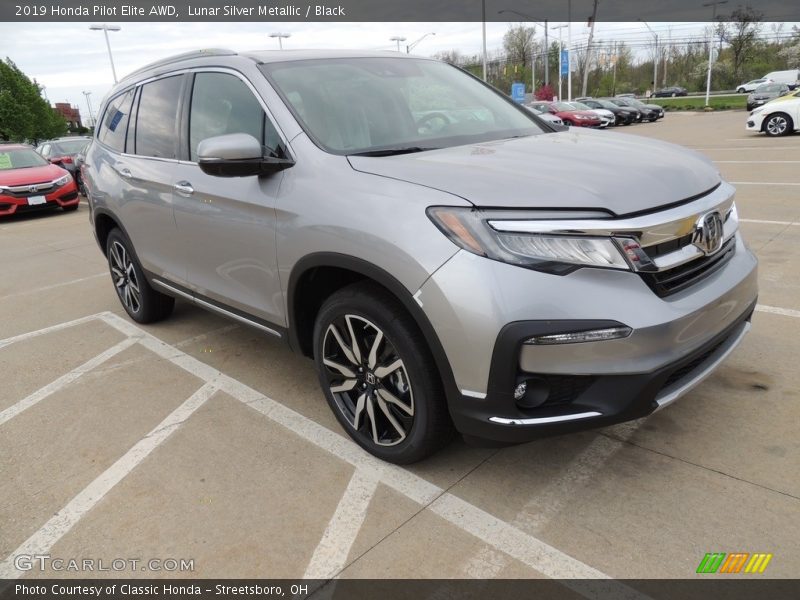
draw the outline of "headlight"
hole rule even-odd
[[[54,185],[58,187],[64,186],[65,185],[69,182],[70,182],[72,178],[70,174],[67,174],[62,177],[54,181]]]
[[[473,209],[449,207],[431,207],[426,211],[429,217],[439,229],[461,248],[470,252],[493,260],[555,274],[567,274],[581,267],[589,267],[631,270],[627,260],[614,240],[604,237],[573,236],[543,233],[524,233],[513,231],[503,231],[498,220],[535,220],[547,218],[565,218],[565,213],[544,215],[540,212],[479,211]],[[601,214],[577,215],[570,213],[567,218],[576,219],[607,217],[605,213]]]

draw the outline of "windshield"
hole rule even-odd
[[[10,149],[4,150],[0,149],[0,170],[6,170],[44,166],[50,163],[43,158],[32,149]]]
[[[575,106],[565,102],[556,102],[552,105],[559,111],[561,112],[568,111],[566,112],[578,110]]]
[[[597,100],[596,102],[599,104],[604,108],[611,109],[615,109],[620,107],[612,102],[605,100]]]
[[[591,110],[591,108],[585,104],[581,102],[571,102],[570,105],[572,105],[575,109],[580,110]]]
[[[53,149],[51,154],[56,155],[67,155],[79,153],[88,143],[88,141],[84,139],[79,140],[61,141],[53,143]]]
[[[371,58],[338,58],[281,62],[262,64],[261,68],[282,96],[304,129],[319,146],[332,154],[353,154],[395,149],[419,151],[543,133],[530,113],[462,71],[444,63],[429,60],[385,57]]]

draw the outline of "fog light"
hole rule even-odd
[[[527,345],[548,345],[578,343],[587,342],[602,341],[625,338],[632,334],[632,330],[630,327],[623,326],[578,332],[565,333],[535,336],[523,341]]]
[[[524,397],[526,393],[527,389],[527,383],[528,382],[524,381],[517,385],[514,391],[514,399],[518,401]]]

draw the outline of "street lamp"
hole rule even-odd
[[[282,44],[282,39],[285,39],[291,37],[291,33],[274,32],[269,34],[270,39],[271,38],[277,38],[279,42],[279,49],[281,50],[283,49]]]
[[[422,41],[427,37],[430,36],[434,36],[437,34],[434,32],[429,32],[431,33],[427,33],[414,42],[406,46],[407,53],[409,53]]]
[[[709,50],[707,76],[707,86],[705,102],[705,107],[709,106],[712,69],[713,54],[713,39],[709,38]],[[703,7],[713,6],[712,13],[712,25],[716,18],[717,5],[727,4],[728,0],[719,0],[702,4]],[[712,29],[711,35],[713,38],[713,27]]]
[[[92,92],[90,91],[83,91],[82,93],[85,97],[89,113],[89,119],[91,124],[94,124],[94,118],[92,109],[89,96],[90,96]]]
[[[548,29],[548,20],[546,19],[542,22],[539,21],[526,14],[517,11],[508,9],[510,10],[502,10],[498,11],[498,14],[507,13],[513,13],[518,15],[531,22],[539,24],[544,26],[545,36],[545,85],[549,85],[549,52]],[[533,88],[535,92],[535,80]],[[533,63],[532,65],[532,71],[533,69]]]
[[[120,31],[121,27],[117,25],[109,25],[104,23],[102,24],[96,24],[90,25],[89,29],[95,31],[103,30],[106,43],[113,77],[115,85],[118,82],[117,78],[108,36],[108,31]]]
[[[558,98],[561,102],[562,98],[562,78],[563,80],[562,72],[563,68],[562,59],[563,50],[562,35],[561,30],[569,26],[566,24],[555,26],[552,28],[559,31],[559,55],[558,78]]]
[[[655,94],[655,90],[657,83],[657,69],[659,60],[658,57],[658,36],[650,27],[647,22],[641,19],[637,19],[643,23],[654,37],[655,41],[654,66],[653,84],[653,88],[651,94]]]
[[[400,43],[406,41],[406,37],[398,36],[394,36],[390,38],[389,37],[390,41],[392,41],[396,42],[397,46],[397,52],[400,52]]]

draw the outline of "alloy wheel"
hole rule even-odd
[[[141,307],[141,291],[135,269],[129,253],[123,245],[119,241],[114,241],[111,245],[109,255],[110,268],[117,293],[125,307],[130,311],[134,313],[138,313]]]
[[[767,130],[770,135],[776,136],[781,135],[786,132],[788,124],[786,118],[779,115],[770,118],[767,123]]]
[[[415,411],[413,393],[408,372],[395,347],[380,328],[365,318],[351,314],[346,314],[329,324],[325,333],[322,348],[326,379],[336,405],[353,430],[371,443],[381,446],[395,446],[407,438],[414,424]]]

